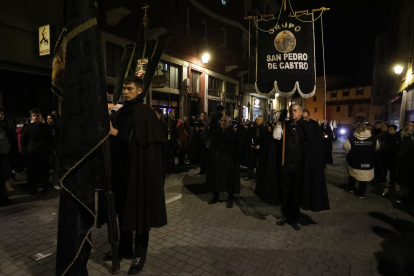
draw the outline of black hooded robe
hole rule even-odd
[[[160,129],[160,123],[154,110],[142,103],[137,101],[129,111],[133,114],[125,115],[128,110],[124,107],[119,110],[111,116],[111,121],[115,129],[119,129],[120,125],[124,121],[117,118],[132,116],[132,121],[130,126],[131,130],[128,135],[127,154],[126,158],[115,151],[113,166],[113,188],[115,192],[118,217],[121,231],[135,231],[138,233],[148,232],[152,227],[161,227],[167,224],[167,220],[164,189],[164,185],[165,181],[163,168],[162,135]]]
[[[207,173],[207,184],[210,192],[226,192],[229,194],[240,194],[240,172],[239,149],[239,138],[237,132],[231,127],[229,127],[224,130],[220,128],[215,131],[212,135],[212,140],[210,150],[210,155],[211,159],[210,166]]]

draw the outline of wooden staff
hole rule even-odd
[[[284,120],[283,125],[283,139],[282,154],[282,165],[284,165],[285,161],[285,149],[286,133],[286,120]]]

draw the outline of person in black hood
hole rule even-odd
[[[52,132],[48,125],[44,123],[42,112],[38,109],[33,109],[30,111],[31,115],[32,123],[28,125],[24,128],[21,140],[21,148],[22,154],[26,156],[27,164],[27,179],[30,189],[30,196],[36,196],[39,191],[43,191],[43,195],[50,195],[49,190],[49,156],[53,154],[54,144],[54,140]]]
[[[230,118],[224,115],[221,119],[221,127],[212,133],[212,140],[210,152],[211,152],[211,162],[209,170],[207,174],[207,182],[209,190],[213,193],[213,197],[209,200],[208,204],[214,204],[218,202],[220,192],[227,192],[228,196],[226,207],[231,209],[233,206],[234,195],[240,193],[240,164],[238,155],[239,153],[239,138],[237,133],[231,125],[230,127]]]
[[[333,132],[330,125],[326,123],[325,123],[321,125],[322,139],[322,146],[323,150],[324,160],[326,164],[333,164],[333,158],[332,153],[333,147],[332,142],[333,144]]]

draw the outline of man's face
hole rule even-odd
[[[303,112],[302,114],[302,118],[307,121],[311,120],[310,119],[309,114],[307,112]]]
[[[375,128],[378,129],[382,128],[381,127],[381,125],[382,124],[379,123],[375,124]]]
[[[42,120],[42,116],[41,114],[33,113],[32,112],[31,117],[32,122],[41,122]]]
[[[3,112],[0,112],[0,121],[3,121],[5,117]]]
[[[394,135],[397,131],[397,129],[395,129],[392,127],[389,128],[389,133],[390,135]]]
[[[387,125],[385,124],[381,124],[381,131],[387,131],[388,129]]]
[[[135,99],[138,95],[142,93],[142,88],[136,88],[138,87],[134,84],[136,83],[131,83],[127,84],[123,84],[123,95],[125,100],[127,101],[131,101]]]
[[[291,120],[296,121],[300,119],[302,114],[302,111],[300,110],[298,105],[291,105],[289,109],[289,116]]]
[[[221,119],[221,127],[224,129],[228,127],[229,125],[229,121],[228,121],[226,116],[223,116]]]
[[[256,123],[257,125],[261,125],[263,122],[263,118],[261,117],[257,117],[256,119]]]
[[[51,116],[47,116],[47,122],[48,124],[52,124],[53,122],[53,118]]]
[[[200,116],[200,120],[205,121],[206,117],[205,119],[205,113],[201,113]]]

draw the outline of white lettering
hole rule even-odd
[[[284,56],[284,60],[287,60],[288,58],[288,54],[285,53]]]
[[[270,62],[271,60],[271,59],[270,55],[267,55],[267,62]]]
[[[308,55],[305,53],[303,53],[303,60],[308,60]]]
[[[303,66],[305,70],[308,70],[308,64],[306,61]]]
[[[298,56],[297,53],[293,53],[292,56],[293,56],[293,60],[298,60]]]
[[[303,63],[301,62],[299,62],[299,69],[303,69]]]
[[[299,32],[301,29],[301,27],[299,26],[297,26],[293,29],[297,32]]]
[[[288,24],[287,22],[283,23],[282,26],[283,28],[287,28]]]
[[[298,62],[294,62],[295,68],[295,69],[299,69],[296,67],[298,66]]]
[[[298,60],[302,60],[302,54],[300,53],[298,53]]]
[[[272,69],[272,63],[268,63],[268,68],[269,70]]]
[[[277,69],[277,63],[273,63],[273,69]]]
[[[278,25],[276,25],[275,28],[275,30],[278,30],[282,28]]]
[[[294,26],[294,24],[290,23],[289,24],[289,28],[293,28]]]
[[[279,67],[280,69],[284,69],[284,65],[283,62],[280,62]]]

